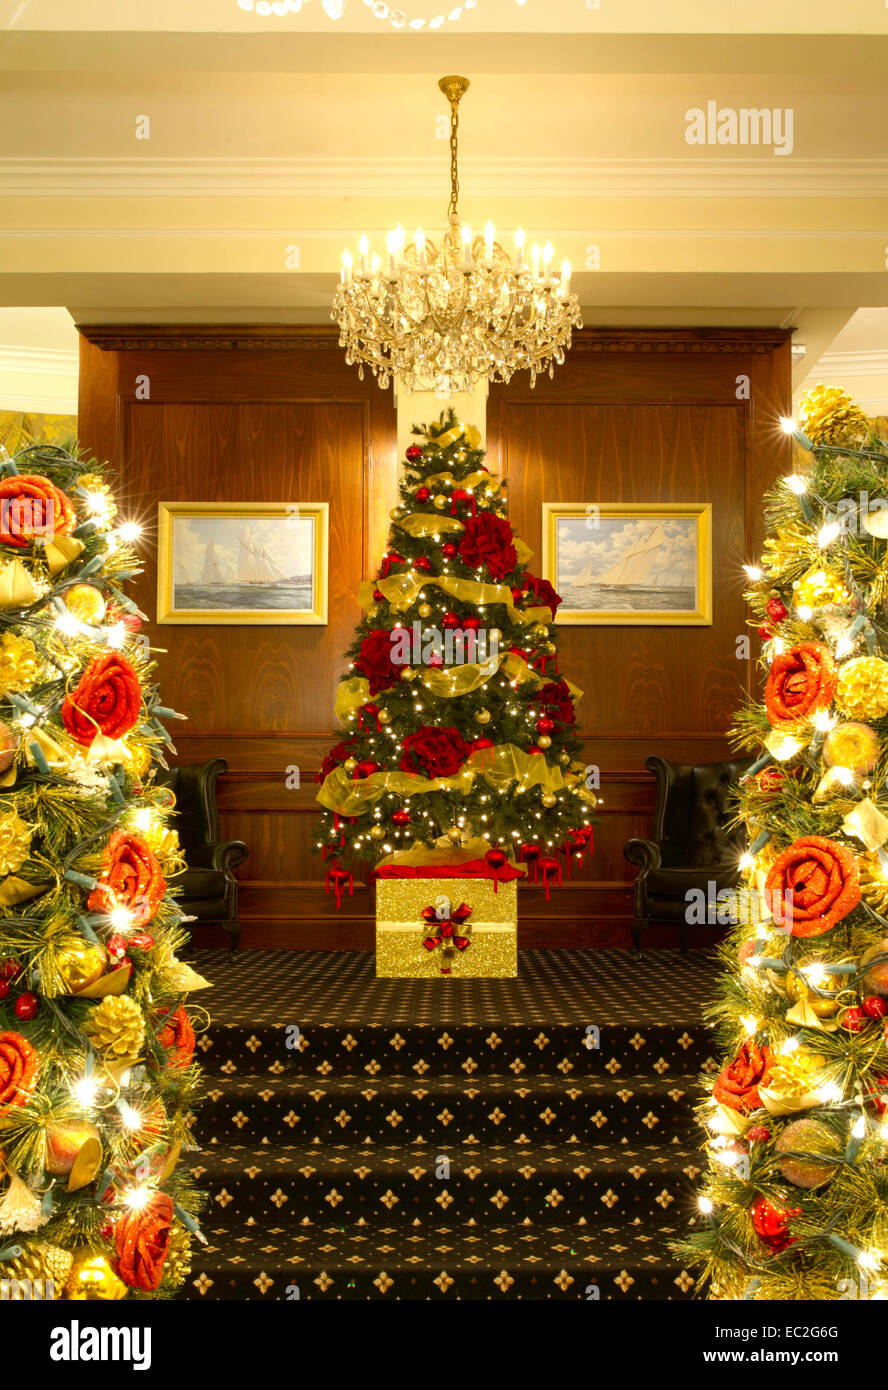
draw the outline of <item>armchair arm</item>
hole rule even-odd
[[[229,871],[243,864],[247,858],[249,853],[247,845],[243,842],[235,840],[218,842],[210,846],[212,867],[218,870]]]
[[[632,838],[627,841],[624,847],[624,856],[631,863],[639,867],[643,874],[661,867],[661,853],[659,845],[651,840],[639,838]]]

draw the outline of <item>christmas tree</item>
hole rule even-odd
[[[751,609],[763,640],[764,698],[742,710],[735,734],[754,760],[739,789],[739,810],[750,841],[737,902],[739,924],[721,949],[727,972],[713,1014],[725,1056],[700,1114],[708,1133],[709,1174],[699,1202],[702,1214],[682,1252],[702,1265],[704,1287],[714,1299],[830,1300],[887,1296],[888,1288],[888,792],[888,448],[845,392],[820,386],[802,400],[800,427],[789,421],[802,463],[769,494],[766,503],[767,538],[761,566],[748,566]]]
[[[579,759],[575,707],[581,693],[560,673],[552,626],[560,600],[549,582],[528,572],[529,552],[508,523],[503,484],[487,471],[477,429],[459,424],[451,408],[432,425],[413,428],[419,443],[409,446],[388,545],[375,580],[363,584],[359,597],[364,612],[338,692],[336,710],[344,735],[326,757],[319,775],[323,849],[337,893],[353,862],[372,866],[424,845],[433,860],[450,851],[475,850],[522,863],[547,885],[588,848],[595,797]]]
[[[102,468],[71,445],[33,445],[0,460],[0,1278],[4,1296],[96,1299],[170,1294],[186,1275],[198,1196],[175,1170],[179,1150],[190,1142],[189,1121],[199,1073],[192,1060],[196,1035],[184,996],[207,983],[176,955],[188,938],[169,883],[184,866],[170,819],[174,800],[154,778],[171,740],[161,721],[175,714],[160,704],[140,614],[121,586],[138,571],[139,524],[121,518]]]

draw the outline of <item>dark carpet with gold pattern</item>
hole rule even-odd
[[[208,1198],[203,1225],[209,1244],[195,1247],[192,1272],[181,1296],[192,1299],[681,1299],[693,1296],[693,1280],[669,1248],[694,1217],[690,1188],[701,1167],[694,1116],[697,1074],[714,1068],[711,1027],[702,1018],[716,969],[709,953],[657,950],[636,961],[624,951],[522,951],[517,980],[376,980],[370,953],[243,951],[232,961],[223,951],[198,951],[194,963],[213,983],[210,1027],[199,1040],[207,1091],[196,1125],[200,1149],[186,1157]]]

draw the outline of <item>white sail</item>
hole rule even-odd
[[[226,579],[223,565],[216,554],[214,542],[210,541],[205,551],[201,577],[201,583],[217,585],[225,583]]]
[[[692,582],[692,578],[678,577],[674,569],[662,569],[662,548],[669,543],[662,523],[657,523],[647,535],[636,540],[616,563],[599,573],[594,572],[594,560],[589,563],[573,583],[579,585],[591,583],[605,587],[677,587]]]
[[[251,528],[247,527],[240,534],[237,582],[251,584],[275,584],[285,577],[283,570],[274,560],[261,542],[257,540]]]

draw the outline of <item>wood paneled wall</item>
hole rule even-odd
[[[372,945],[372,902],[360,887],[338,915],[321,891],[321,861],[312,853],[314,774],[332,736],[335,687],[358,615],[357,586],[379,560],[396,486],[396,422],[391,396],[346,365],[334,338],[320,330],[125,329],[83,328],[80,433],[83,443],[119,466],[124,510],[138,514],[154,536],[158,500],[328,501],[330,505],[330,606],[328,627],[153,627],[164,700],[190,716],[175,733],[181,760],[194,761],[222,754],[231,766],[220,792],[225,834],[246,840],[251,854],[241,873],[244,943],[339,948]],[[601,767],[603,803],[594,856],[582,879],[544,901],[537,889],[522,890],[521,945],[626,944],[632,880],[621,845],[648,828],[654,787],[643,761],[654,750],[681,761],[706,761],[727,755],[725,733],[742,692],[753,679],[752,663],[736,659],[736,639],[746,631],[741,567],[762,545],[760,494],[789,462],[789,445],[777,422],[790,406],[790,339],[783,331],[591,331],[583,331],[554,380],[492,389],[488,420],[489,465],[508,477],[512,522],[540,559],[542,502],[710,501],[714,526],[714,620],[711,628],[571,627],[560,631],[561,667],[586,693],[579,710],[587,761]],[[156,560],[150,543],[135,596],[148,614],[155,612]],[[301,768],[301,791],[285,789],[286,767]],[[148,377],[150,397],[137,399],[137,378]]]

